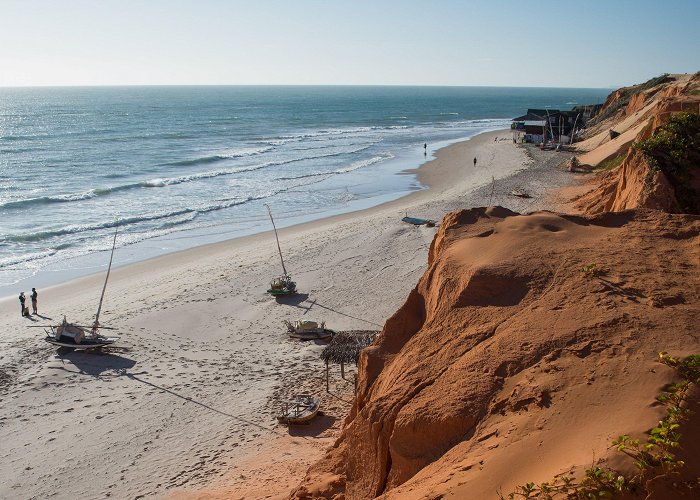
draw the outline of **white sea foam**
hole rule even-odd
[[[254,221],[265,213],[260,203],[273,202],[281,213],[319,213],[345,207],[346,199],[372,198],[373,193],[405,192],[415,180],[391,174],[400,166],[392,158],[407,158],[400,168],[411,168],[423,161],[423,155],[414,155],[416,143],[437,143],[467,137],[482,130],[510,127],[509,118],[469,118],[494,115],[484,105],[478,90],[352,88],[293,90],[257,88],[231,91],[219,87],[208,97],[206,89],[154,89],[102,89],[83,94],[81,90],[59,91],[54,89],[0,90],[6,105],[1,159],[16,167],[10,172],[0,172],[0,268],[3,282],[19,268],[39,268],[53,262],[57,268],[64,259],[107,249],[117,215],[121,218],[118,245],[127,246],[176,231],[238,224],[240,220]],[[566,99],[536,101],[562,110],[562,102],[589,102],[584,96],[566,91]],[[518,116],[523,98],[509,91],[502,98],[518,104],[516,108],[501,106],[504,116]],[[372,172],[372,184],[362,172]]]

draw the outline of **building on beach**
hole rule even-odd
[[[596,114],[601,105],[592,106],[578,106],[569,111],[562,111],[554,109],[528,109],[526,114],[512,119],[511,127],[514,142],[539,143],[548,143],[569,144],[572,140],[572,134],[577,135],[585,128],[586,121]]]

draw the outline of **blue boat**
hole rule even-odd
[[[434,227],[437,223],[437,221],[429,219],[423,219],[406,216],[401,219],[404,222],[409,223],[415,225],[425,225],[429,227]]]

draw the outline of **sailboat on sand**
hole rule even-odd
[[[47,335],[45,338],[46,342],[60,347],[69,348],[76,350],[85,350],[101,348],[112,344],[117,341],[120,337],[112,336],[104,336],[97,332],[101,329],[113,329],[109,327],[104,327],[100,325],[99,320],[104,297],[111,269],[116,242],[118,227],[118,223],[114,235],[112,248],[107,272],[94,322],[91,326],[80,325],[68,322],[64,316],[62,323],[58,325],[51,325],[49,330],[45,330]]]
[[[272,279],[270,283],[270,287],[267,292],[274,296],[281,296],[292,295],[296,293],[296,283],[292,281],[291,277],[287,271],[284,263],[278,236],[275,225],[269,205],[265,204],[272,223],[277,243],[278,250],[282,266],[283,275]]]

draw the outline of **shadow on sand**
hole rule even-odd
[[[61,360],[64,366],[58,367],[49,367],[55,369],[60,369],[71,372],[77,373],[67,367],[71,364],[78,369],[78,373],[99,377],[104,373],[109,371],[122,373],[135,366],[136,361],[107,351],[99,352],[72,351],[60,347],[57,351],[56,357]]]
[[[308,299],[308,294],[304,293],[297,293],[293,295],[281,296],[276,296],[275,299],[277,303],[287,305],[298,307],[302,307],[299,305],[304,302]]]
[[[337,418],[329,415],[320,415],[307,425],[289,425],[289,436],[306,437],[313,437],[317,436],[331,427],[336,422]]]

